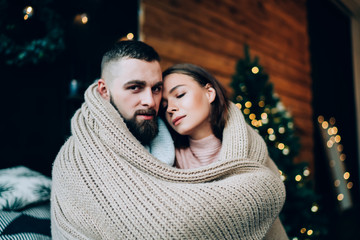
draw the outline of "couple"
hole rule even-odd
[[[86,90],[84,103],[74,116],[71,123],[72,135],[62,147],[53,165],[53,180],[51,204],[52,239],[288,239],[278,217],[285,200],[285,189],[274,164],[268,155],[265,143],[257,133],[246,124],[241,112],[226,98],[224,89],[215,78],[202,68],[189,64],[177,64],[161,73],[160,58],[153,48],[140,41],[124,41],[118,43],[104,55],[101,66],[101,79]]]

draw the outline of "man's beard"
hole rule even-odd
[[[156,137],[159,131],[157,122],[156,117],[156,111],[153,109],[150,109],[146,110],[137,110],[134,114],[134,115],[131,119],[127,119],[123,118],[125,123],[132,134],[144,145],[149,145],[152,140]],[[137,115],[154,115],[153,119],[149,120],[144,120],[140,122],[137,121],[136,118]],[[119,113],[121,114],[110,96],[110,102]]]

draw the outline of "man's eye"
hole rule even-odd
[[[137,85],[131,85],[133,86],[129,86],[128,89],[131,90],[136,91],[141,89],[141,87]]]
[[[156,86],[158,87],[155,87],[151,90],[155,93],[158,93],[162,91],[162,86]]]

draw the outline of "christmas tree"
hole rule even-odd
[[[29,64],[35,65],[41,62],[49,62],[54,61],[57,56],[65,49],[64,36],[64,30],[61,23],[61,17],[54,9],[52,5],[52,0],[38,0],[28,1],[22,0],[18,1],[0,0],[0,62],[10,66],[23,66]]]
[[[285,204],[280,214],[280,218],[290,239],[296,240],[305,239],[326,239],[327,227],[326,217],[322,210],[320,202],[320,196],[314,191],[313,182],[308,164],[304,162],[298,163],[294,163],[294,158],[298,155],[300,147],[299,139],[296,134],[296,128],[291,115],[285,108],[280,99],[274,92],[273,85],[269,80],[269,76],[259,64],[258,58],[251,59],[248,47],[245,45],[245,57],[237,62],[236,71],[232,78],[231,86],[234,91],[234,95],[233,100],[242,111],[246,120],[263,138],[267,145],[270,156],[274,161],[278,167],[286,188],[287,196]]]

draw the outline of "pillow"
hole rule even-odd
[[[50,203],[49,201],[40,205],[30,207],[20,212],[16,211],[0,211],[0,239],[5,239],[38,240],[51,240],[51,236],[50,207]]]
[[[48,177],[40,173],[23,166],[16,167],[5,169],[0,170],[0,210],[9,211],[13,211],[20,210],[32,204],[33,204],[49,200],[50,198],[51,184],[51,179]]]

